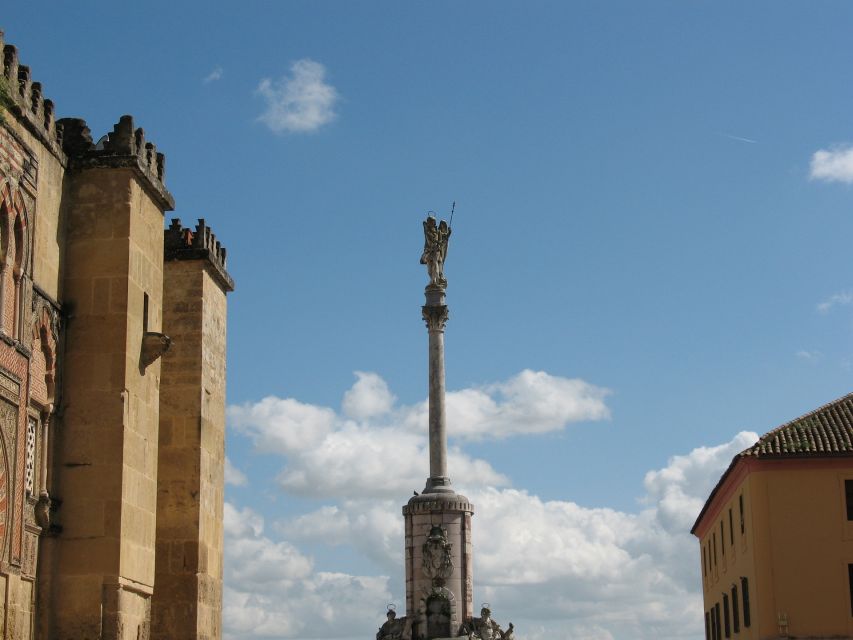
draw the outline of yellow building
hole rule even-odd
[[[691,531],[699,540],[704,602],[704,628],[708,639],[735,638],[763,639],[782,638],[853,638],[853,393],[766,433],[756,444],[736,455],[707,500]]]

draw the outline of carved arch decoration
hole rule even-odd
[[[9,449],[10,445],[9,438],[17,427],[17,409],[6,401],[0,398],[0,560],[6,562],[9,545],[9,540],[11,536],[10,520],[12,509],[13,488],[9,472]]]
[[[415,619],[417,622],[417,636],[424,637],[427,630],[428,619],[429,615],[429,604],[431,600],[443,600],[447,602],[447,613],[449,618],[450,636],[458,635],[456,632],[460,629],[463,621],[459,615],[456,598],[453,592],[444,586],[434,586],[431,588],[422,590],[417,602]]]
[[[20,339],[22,335],[23,317],[22,282],[23,276],[29,269],[30,256],[29,213],[25,198],[21,190],[8,177],[0,181],[0,257],[0,324],[6,333]],[[8,319],[7,305],[11,305],[13,311],[10,327]],[[8,286],[13,290],[11,296],[7,291]]]
[[[44,399],[46,405],[53,405],[55,395],[57,346],[59,330],[59,323],[58,314],[49,304],[37,301],[34,305],[34,321],[32,325],[32,342],[35,352],[36,346],[43,359],[44,369],[43,373],[46,395]]]

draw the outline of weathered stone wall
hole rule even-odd
[[[204,256],[195,259],[167,260],[165,265],[164,328],[173,340],[173,348],[163,358],[160,421],[156,580],[153,617],[152,637],[164,640],[175,637],[214,640],[221,637],[222,559],[223,534],[222,530],[224,471],[226,292],[210,262]]]
[[[32,638],[41,528],[36,522],[35,509],[43,485],[46,460],[42,427],[49,414],[51,399],[46,377],[53,370],[44,353],[55,352],[55,317],[49,317],[47,332],[36,356],[32,357],[32,330],[44,296],[33,289],[34,269],[33,246],[46,238],[32,233],[40,225],[49,234],[53,228],[54,248],[61,240],[57,231],[65,160],[57,148],[44,145],[27,119],[5,112],[0,131],[0,590],[0,626],[4,638]],[[56,294],[59,251],[54,249],[51,256],[39,264],[45,286]],[[3,46],[0,33],[0,46],[3,50],[2,78],[6,79],[12,70],[19,71],[14,50]],[[33,85],[25,83],[19,87],[26,90]]]
[[[71,180],[64,290],[66,303],[74,310],[67,331],[62,439],[57,448],[57,488],[63,500],[61,518],[62,536],[58,539],[51,608],[53,638],[101,637],[132,640],[147,637],[148,615],[154,580],[154,538],[156,518],[156,494],[159,361],[142,370],[140,360],[146,305],[148,329],[155,330],[161,325],[162,291],[162,211],[149,197],[131,168],[90,168],[75,174]]]
[[[54,107],[0,31],[0,76],[9,89],[11,103],[0,109],[0,635],[5,639],[145,640],[149,638],[155,582],[193,609],[175,614],[164,630],[168,638],[218,638],[220,633],[225,371],[225,292],[234,288],[225,270],[225,251],[201,221],[195,241],[189,233],[191,261],[175,265],[171,303],[175,330],[188,338],[170,379],[179,393],[166,402],[168,431],[161,457],[165,461],[164,488],[179,483],[163,501],[163,540],[158,529],[157,496],[161,362],[142,344],[164,345],[154,333],[162,330],[164,270],[163,212],[175,205],[164,184],[165,158],[126,115],[97,146],[83,119],[54,120]],[[154,552],[166,542],[165,577],[161,580]],[[191,588],[184,567],[187,562],[193,566]],[[168,591],[168,578],[173,569],[176,589]],[[180,545],[167,543],[169,534],[181,539]]]
[[[41,83],[32,80],[29,67],[19,63],[17,49],[11,45],[5,45],[2,31],[0,31],[0,49],[2,60],[0,74],[7,85],[12,103],[4,118],[5,128],[17,143],[7,147],[0,139],[0,148],[9,152],[8,165],[2,168],[1,180],[11,177],[33,185],[33,197],[38,194],[38,209],[30,205],[26,222],[32,235],[27,238],[27,247],[35,256],[28,262],[24,271],[49,298],[56,300],[60,299],[61,281],[60,269],[64,236],[62,220],[62,206],[67,158],[61,146],[61,137],[55,121],[53,102],[43,96]]]

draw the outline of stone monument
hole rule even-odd
[[[426,265],[430,281],[425,290],[425,304],[421,309],[429,336],[429,476],[421,494],[415,494],[402,509],[405,523],[406,616],[399,619],[390,607],[387,620],[377,635],[378,640],[434,640],[459,636],[487,640],[511,640],[512,626],[505,632],[490,618],[488,606],[484,605],[479,619],[473,616],[473,556],[471,518],[475,509],[467,498],[455,491],[448,475],[445,394],[444,335],[448,314],[445,298],[447,283],[443,270],[452,228],[430,214],[423,223],[425,240],[420,262]]]

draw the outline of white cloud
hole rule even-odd
[[[390,413],[396,399],[390,391],[385,381],[375,373],[368,373],[356,371],[357,380],[353,387],[344,394],[342,405],[343,412],[348,416],[357,419],[365,419]]]
[[[223,622],[225,638],[340,638],[358,634],[353,629],[371,629],[381,613],[381,604],[371,609],[372,604],[388,602],[390,595],[387,588],[388,578],[384,576],[362,576],[316,571],[312,560],[287,541],[275,541],[264,535],[263,519],[249,508],[239,510],[229,503],[225,504],[225,548]]]
[[[804,349],[797,351],[795,355],[800,359],[806,362],[815,363],[822,359],[823,354],[819,351],[812,351]]]
[[[840,182],[849,183],[853,182],[853,146],[838,146],[828,150],[819,150],[814,153],[811,159],[810,170],[810,178],[830,182]]]
[[[298,457],[290,459],[278,479],[285,490],[299,495],[342,498],[375,497],[379,498],[406,495],[414,489],[421,489],[428,474],[428,448],[426,435],[408,433],[392,428],[372,428],[348,423],[327,436],[318,446],[302,451]],[[462,486],[504,485],[508,481],[484,461],[472,458],[452,447],[448,453],[448,467],[454,470],[453,481]]]
[[[238,509],[228,502],[225,502],[224,506],[223,521],[223,528],[225,537],[241,538],[249,536],[259,536],[263,530],[264,526],[264,521],[262,517],[248,508]]]
[[[276,529],[291,539],[304,542],[320,542],[333,546],[350,545],[388,571],[396,571],[402,566],[401,549],[404,533],[403,520],[400,514],[401,501],[405,500],[405,494],[394,499],[382,500],[345,500],[339,505],[329,505],[286,522],[278,523]]]
[[[203,84],[208,84],[218,80],[222,78],[223,74],[223,67],[216,66],[203,80]]]
[[[277,479],[285,490],[298,495],[355,499],[365,497],[392,498],[421,488],[428,474],[427,411],[425,402],[412,406],[394,407],[395,400],[383,379],[374,373],[357,372],[355,385],[343,395],[343,415],[329,408],[305,404],[293,399],[265,398],[257,403],[228,407],[229,425],[250,437],[259,451],[284,455],[287,462]],[[609,392],[578,379],[569,379],[526,370],[504,382],[449,393],[447,398],[448,430],[453,439],[499,438],[522,434],[534,434],[558,430],[575,421],[604,419],[610,416],[604,399]],[[484,461],[472,458],[456,444],[448,450],[448,464],[455,484],[469,488],[506,485],[509,481]]]
[[[702,638],[702,611],[697,542],[688,532],[709,493],[735,454],[755,442],[755,433],[742,432],[723,445],[697,448],[685,455],[672,456],[665,467],[646,473],[639,513],[581,506],[568,500],[544,500],[521,489],[459,483],[475,504],[475,602],[491,602],[496,620],[504,624],[514,621],[519,640],[587,638],[606,640],[631,637],[645,640]],[[226,596],[226,628],[241,638],[268,637],[363,637],[374,632],[382,621],[381,603],[392,597],[385,573],[402,579],[402,518],[399,504],[407,498],[406,492],[382,500],[374,497],[383,491],[362,487],[367,495],[352,497],[339,479],[328,483],[327,492],[338,491],[336,502],[276,525],[276,532],[294,544],[305,542],[349,547],[378,566],[382,575],[371,578],[339,575],[329,582],[312,571],[286,588],[263,574],[267,587],[251,586],[250,571],[243,575],[238,595]],[[303,570],[285,543],[268,540],[269,551],[248,545],[240,557],[241,564],[252,565],[248,550],[260,557],[281,557],[291,576]],[[318,629],[311,628],[319,607],[330,607],[330,616],[339,621],[343,611],[351,612],[351,624],[338,626],[317,620]],[[375,444],[371,431],[390,438],[389,428],[347,424],[367,440],[358,446]],[[254,540],[264,538],[250,512],[244,509],[245,535]],[[304,592],[331,597],[325,605],[316,605]],[[235,529],[233,508],[226,512],[226,531]],[[354,441],[347,435],[342,440],[351,446]],[[524,388],[508,383],[501,383],[508,388]],[[346,585],[353,593],[339,593]],[[283,605],[288,617],[279,617]],[[331,454],[324,461],[334,466]],[[331,432],[340,435],[346,427]]]
[[[659,522],[668,531],[673,532],[689,530],[705,501],[721,475],[736,454],[754,444],[758,438],[757,433],[744,431],[739,433],[728,443],[713,447],[699,447],[687,455],[672,456],[664,469],[648,472],[643,480],[649,502],[657,505],[656,511]]]
[[[305,58],[291,64],[290,74],[275,80],[265,78],[260,81],[256,91],[267,101],[267,108],[258,119],[265,124],[275,133],[313,132],[336,118],[335,105],[338,99],[338,94],[335,88],[325,82],[326,68],[318,62]]]
[[[270,396],[254,404],[234,405],[227,407],[229,425],[250,436],[258,450],[285,455],[296,453],[317,447],[335,427],[337,418],[334,410],[302,403],[293,399],[282,399]]]
[[[604,399],[610,394],[609,390],[592,385],[582,380],[553,376],[541,371],[525,370],[506,381],[447,393],[446,398],[447,421],[453,437],[477,440],[492,438],[498,439],[516,435],[543,433],[560,430],[572,422],[609,419],[610,414]],[[421,432],[428,427],[428,405],[425,401],[403,411],[403,422],[409,430]]]
[[[455,433],[460,436],[476,439],[487,437],[500,438],[518,434],[544,433],[563,429],[569,422],[590,421],[609,419],[610,414],[604,400],[610,391],[590,384],[580,379],[569,379],[550,375],[541,371],[525,370],[507,381],[486,386],[480,389],[469,389],[449,394],[447,400],[448,422],[456,427]]]
[[[245,474],[233,465],[229,458],[226,456],[225,460],[224,475],[225,483],[235,486],[245,486],[248,484],[248,480]]]
[[[853,291],[846,291],[834,294],[816,306],[819,313],[826,314],[835,306],[844,306],[853,303]]]

